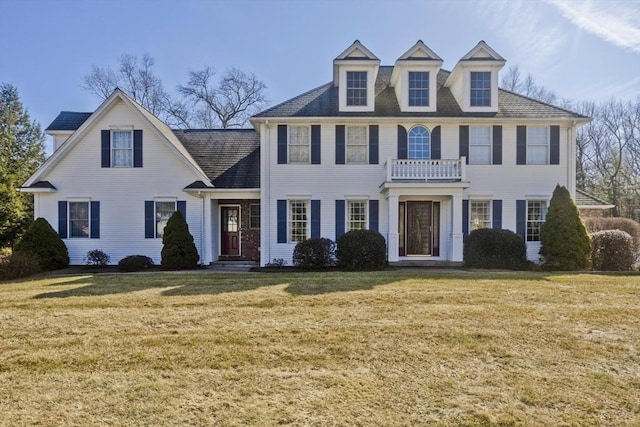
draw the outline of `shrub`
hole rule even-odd
[[[605,271],[627,271],[631,270],[635,261],[635,256],[633,248],[633,239],[628,233],[620,230],[605,230],[596,232],[592,234],[592,264],[594,270]]]
[[[110,256],[101,250],[97,249],[93,249],[95,250],[88,251],[84,258],[83,257],[83,262],[87,265],[103,267],[108,265],[110,261]]]
[[[640,224],[632,219],[616,217],[611,217],[607,218],[586,218],[584,221],[586,227],[589,233],[606,230],[619,230],[627,232],[632,237],[636,256],[640,256]]]
[[[34,255],[23,252],[16,252],[11,255],[0,259],[0,280],[10,280],[30,276],[40,271],[40,267],[38,259]]]
[[[558,270],[582,270],[588,268],[591,248],[589,236],[581,219],[576,205],[565,187],[557,185],[553,193],[545,221],[540,228],[540,240],[541,246],[540,253],[544,259],[544,268]]]
[[[130,255],[120,260],[118,264],[118,270],[124,272],[131,272],[142,271],[146,270],[154,265],[153,259],[143,255]]]
[[[282,258],[275,258],[270,262],[265,264],[265,267],[276,268],[282,268],[286,266],[287,264],[286,260]]]
[[[338,239],[336,252],[337,262],[338,266],[343,269],[358,271],[383,269],[386,265],[386,243],[384,238],[380,233],[369,230],[353,230],[344,234]]]
[[[188,225],[183,215],[177,210],[169,219],[164,230],[163,243],[163,248],[161,252],[161,264],[163,268],[168,270],[197,269],[199,257],[194,241],[193,237],[189,232]]]
[[[464,244],[464,263],[466,267],[475,268],[504,269],[518,270],[523,269],[527,266],[526,247],[522,237],[510,230],[494,229],[483,228],[472,231]]]
[[[21,239],[16,244],[14,248],[14,252],[20,252],[32,254],[38,261],[42,270],[53,270],[63,268],[69,266],[69,258],[67,248],[57,233],[44,218],[38,218],[30,225]]]
[[[323,238],[312,238],[298,243],[295,248],[293,254],[293,262],[296,267],[307,270],[323,269],[335,264],[335,243],[329,239]]]

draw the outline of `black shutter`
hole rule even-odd
[[[186,214],[186,201],[182,201],[178,200],[176,204],[177,205],[176,207],[177,211],[179,211],[185,219],[185,221],[187,217]]]
[[[459,157],[466,157],[466,164],[469,164],[469,125],[460,125],[459,128]]]
[[[437,126],[432,130],[431,137],[431,159],[436,160],[441,159],[441,126]]]
[[[58,201],[58,234],[60,238],[65,239],[67,238],[67,201]]]
[[[397,155],[398,159],[408,159],[408,147],[407,130],[402,126],[398,124],[397,131],[398,136],[397,147]]]
[[[138,168],[143,166],[143,130],[134,130],[133,133],[133,166]]]
[[[517,138],[516,142],[517,148],[517,152],[516,165],[526,165],[526,126],[517,126]]]
[[[95,239],[100,238],[100,201],[90,201],[90,216],[91,214],[90,223],[90,238]]]
[[[287,164],[287,125],[278,125],[277,138],[277,160],[278,164]]]
[[[277,200],[277,243],[287,243],[287,200]]]
[[[526,206],[526,200],[516,200],[516,233],[521,236],[522,239],[526,241],[526,224],[527,220],[526,215],[527,217]]]
[[[311,233],[311,238],[320,238],[321,218],[321,200],[311,200],[311,225],[310,229]]]
[[[369,125],[369,164],[379,164],[379,129],[378,125]]]
[[[111,167],[111,162],[110,155],[111,151],[110,142],[110,138],[111,134],[110,130],[101,130],[101,168],[107,168]]]
[[[336,242],[345,232],[345,200],[335,200],[335,234]]]
[[[493,150],[492,157],[492,163],[495,165],[502,165],[502,126],[493,126],[493,137],[492,152]]]
[[[321,129],[320,125],[311,125],[311,164],[321,164]]]
[[[492,222],[492,228],[495,229],[501,229],[502,227],[502,200],[493,200],[492,205],[492,217],[493,215]]]
[[[345,125],[336,125],[335,130],[335,164],[345,164]]]
[[[369,200],[369,230],[375,231],[377,232],[379,228],[379,200]]]
[[[560,131],[559,126],[555,125],[550,127],[550,164],[554,165],[558,165],[560,163],[559,160],[560,154],[559,139]]]
[[[155,238],[155,206],[154,201],[145,201],[145,238]]]
[[[465,241],[469,234],[469,200],[462,200],[462,221],[463,241],[464,239]]]

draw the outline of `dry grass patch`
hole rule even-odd
[[[640,425],[640,276],[556,275],[537,273],[441,273],[390,271],[373,273],[201,274],[166,274],[66,277],[0,284],[0,425],[74,425],[97,424],[132,425],[426,425]]]

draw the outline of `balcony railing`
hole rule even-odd
[[[429,181],[466,181],[466,158],[462,157],[458,159],[426,160],[388,159],[385,165],[386,171],[386,181],[410,180]]]

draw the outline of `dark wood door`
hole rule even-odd
[[[406,202],[407,215],[406,226],[406,251],[407,255],[432,255],[432,202]]]
[[[239,227],[239,207],[221,207],[221,240],[222,246],[221,251],[221,255],[232,256],[240,256]]]

